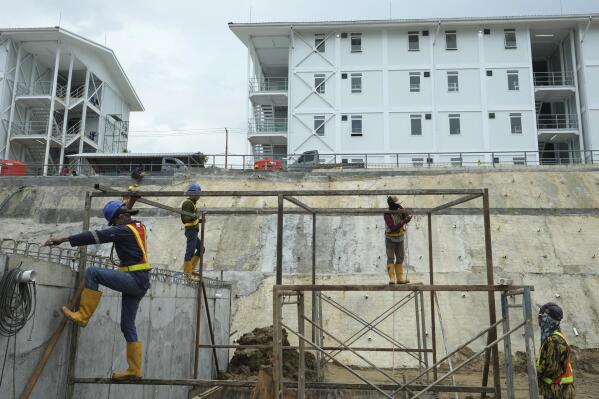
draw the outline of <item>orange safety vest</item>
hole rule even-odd
[[[557,335],[561,337],[565,341],[568,346],[568,350],[566,362],[566,369],[564,373],[560,376],[554,379],[547,377],[543,377],[542,379],[545,383],[550,384],[556,384],[560,385],[567,384],[573,384],[574,381],[572,365],[571,366],[570,353],[571,353],[570,348],[565,337],[562,333],[558,331],[554,331],[552,335]],[[541,346],[539,354],[537,358],[537,368],[540,367],[541,360],[540,359],[540,355],[543,350],[545,343],[545,341]]]
[[[150,263],[148,262],[147,249],[147,237],[146,230],[144,225],[140,223],[132,223],[132,224],[125,225],[131,230],[142,253],[142,257],[137,264],[125,266],[119,266],[119,271],[126,272],[146,271],[151,269]]]

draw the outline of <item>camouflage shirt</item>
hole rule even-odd
[[[539,356],[539,360],[537,366],[537,370],[539,393],[545,399],[575,399],[575,391],[574,384],[566,384],[562,385],[556,384],[549,384],[542,380],[547,377],[553,380],[558,378],[565,373],[567,360],[569,349],[568,345],[564,339],[557,335],[552,334],[543,342]]]

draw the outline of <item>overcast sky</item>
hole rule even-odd
[[[222,0],[214,2],[195,0],[180,1],[124,0],[25,0],[10,2],[10,7],[4,6],[0,15],[0,27],[34,27],[59,25],[65,28],[113,49],[146,108],[145,112],[131,114],[129,149],[135,152],[152,151],[200,151],[211,154],[224,153],[224,127],[231,128],[229,152],[242,154],[247,152],[245,115],[247,52],[241,43],[228,28],[227,22],[247,22],[251,22],[368,19],[383,19],[394,18],[424,18],[480,16],[537,15],[585,13],[599,13],[599,0],[420,0],[416,1],[396,0]]]

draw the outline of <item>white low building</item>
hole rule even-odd
[[[43,169],[44,174],[57,174],[65,160],[65,155],[95,152],[122,152],[127,147],[129,112],[145,110],[141,102],[112,50],[59,27],[54,28],[0,29],[0,154],[3,159],[21,160]]]
[[[249,95],[248,100],[249,141],[254,154],[296,154],[312,150],[327,154],[338,154],[336,161],[405,164],[495,162],[521,164],[589,162],[593,151],[599,148],[599,15],[564,16],[327,22],[269,23],[230,23],[230,28],[248,48]]]

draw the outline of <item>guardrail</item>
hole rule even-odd
[[[281,132],[287,132],[288,126],[288,118],[273,118],[271,119],[267,119],[255,121],[250,121],[248,125],[250,134],[270,133]]]
[[[52,81],[34,81],[32,88],[23,83],[17,84],[17,96],[31,96],[50,95],[52,91],[52,87],[53,83]],[[62,98],[66,97],[66,93],[67,91],[65,86],[57,82],[56,91],[56,96]]]
[[[574,86],[574,77],[572,72],[534,72],[534,86]]]
[[[576,114],[538,114],[537,117],[537,129],[541,130],[574,129],[578,128],[577,118]]]
[[[259,78],[261,79],[253,78],[249,79],[249,89],[250,93],[260,92],[283,91],[288,91],[288,77],[270,77],[268,78]]]
[[[411,169],[474,168],[536,167],[558,165],[563,167],[587,164],[599,164],[599,150],[576,151],[560,150],[545,150],[541,151],[458,152],[424,153],[356,153],[319,154],[320,162],[319,166],[309,165],[298,165],[297,161],[302,154],[267,154],[253,155],[227,154],[226,159],[226,169],[253,170],[255,161],[267,158],[281,161],[281,171],[297,171],[317,169],[381,169]],[[160,164],[138,164],[134,162],[128,165],[118,164],[96,166],[71,164],[67,165],[48,164],[48,176],[114,176],[129,177],[136,167],[141,167],[147,176],[172,176],[176,174],[186,174],[206,168],[225,168],[225,154],[205,154],[206,160],[203,165],[196,163],[188,164],[184,167],[164,166]],[[28,163],[26,176],[43,176],[44,165],[39,163]],[[10,171],[0,166],[0,176],[12,175]]]
[[[12,136],[46,136],[47,132],[48,125],[48,121],[30,121],[28,122],[13,122]],[[52,127],[52,131],[51,133],[53,137],[59,137],[61,129],[58,127],[56,122],[54,122]]]

